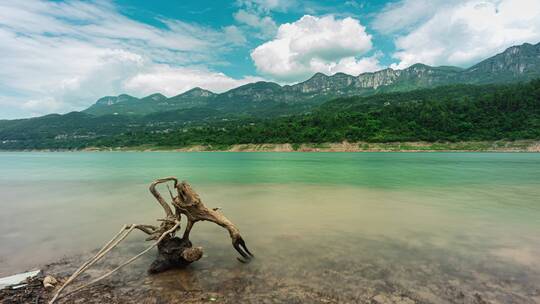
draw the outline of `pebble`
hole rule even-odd
[[[53,277],[49,275],[43,279],[43,286],[48,289],[53,288],[54,288],[57,283],[58,283],[57,280]]]

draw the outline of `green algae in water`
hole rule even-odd
[[[312,295],[331,290],[329,298],[352,302],[366,300],[380,293],[393,295],[403,293],[415,301],[438,302],[456,302],[461,295],[473,302],[476,293],[496,303],[536,303],[540,269],[540,154],[524,153],[262,153],[141,153],[117,152],[109,153],[0,153],[0,187],[2,211],[0,215],[0,274],[6,275],[56,260],[65,255],[84,254],[102,245],[124,223],[152,223],[162,212],[146,189],[154,178],[173,175],[190,181],[208,206],[220,207],[239,227],[258,260],[247,267],[238,264],[226,232],[210,224],[197,226],[193,232],[193,242],[204,247],[208,256],[181,275],[196,289],[214,291],[231,288],[224,280],[240,280],[254,294],[270,289],[293,293],[299,290]],[[153,256],[149,256],[128,271],[121,284],[136,284]],[[141,236],[133,239],[120,251],[119,259],[140,250],[144,244]],[[175,278],[166,276],[163,280],[153,277],[149,288],[162,287]],[[259,288],[244,280],[251,277]]]

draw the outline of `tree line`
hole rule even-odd
[[[129,147],[145,145],[167,147],[178,147],[194,145],[204,145],[225,146],[237,144],[280,143],[316,143],[350,141],[385,142],[410,141],[458,141],[540,139],[540,80],[535,80],[525,84],[475,86],[471,85],[456,85],[398,93],[387,93],[364,97],[339,98],[325,103],[310,112],[296,115],[266,119],[250,117],[211,121],[185,125],[177,125],[173,128],[161,129],[155,126],[149,127],[124,128],[121,133],[97,134],[89,138],[44,138],[15,141],[2,144],[3,149],[40,148],[52,148],[79,149],[92,146],[99,147]]]

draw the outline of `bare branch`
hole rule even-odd
[[[65,296],[71,295],[79,291],[108,277],[118,270],[131,263],[149,251],[160,243],[163,239],[176,231],[180,225],[180,222],[177,222],[173,227],[162,234],[157,241],[147,248],[138,254],[107,273],[99,277],[84,285],[83,285],[68,293]],[[52,300],[49,304],[53,304]]]
[[[152,194],[153,195],[164,210],[167,218],[171,218],[173,217],[173,213],[167,202],[165,201],[155,187],[159,184],[164,183],[170,181],[174,181],[175,186],[177,185],[178,181],[175,177],[167,177],[169,178],[165,178],[159,179],[155,181],[150,185],[149,189]]]
[[[241,236],[238,228],[228,219],[222,214],[216,210],[210,209],[205,206],[199,196],[185,180],[182,183],[178,184],[176,188],[178,193],[177,199],[173,201],[173,205],[183,214],[185,214],[188,219],[188,226],[190,221],[193,222],[191,225],[199,221],[209,221],[217,224],[223,227],[228,231],[232,241],[233,247],[246,259],[253,257],[253,254],[250,252]],[[191,227],[186,227],[186,232],[184,232],[184,237],[188,237]]]

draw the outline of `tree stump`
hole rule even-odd
[[[193,262],[199,260],[202,256],[203,252],[202,247],[193,247],[191,241],[177,237],[165,239],[158,244],[158,256],[150,266],[148,270],[149,273],[154,274],[159,273],[174,268],[184,268]]]

